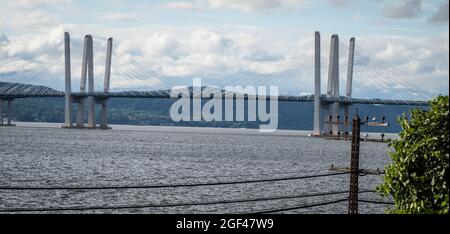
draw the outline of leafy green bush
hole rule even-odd
[[[379,192],[384,196],[392,195],[395,203],[395,207],[387,212],[391,213],[412,214],[435,213],[448,214],[449,210],[449,189],[448,185],[449,177],[448,171],[449,165],[449,96],[440,96],[430,102],[430,109],[426,111],[416,109],[411,112],[411,121],[404,116],[398,119],[403,129],[400,134],[400,139],[391,141],[389,145],[395,149],[390,155],[393,161],[390,165],[386,167],[386,173],[384,177],[384,183],[378,187]]]

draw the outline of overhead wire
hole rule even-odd
[[[215,186],[226,185],[244,184],[273,182],[282,181],[297,180],[315,178],[332,176],[348,174],[348,172],[342,172],[338,173],[333,173],[310,175],[277,178],[261,179],[245,180],[229,181],[215,182],[193,183],[171,184],[140,185],[114,186],[47,186],[43,186],[39,187],[35,186],[0,186],[0,190],[107,190],[130,189],[141,189],[164,188],[193,187]]]

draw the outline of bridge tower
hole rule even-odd
[[[314,126],[313,135],[318,136],[322,135],[321,134],[322,129],[321,118],[321,43],[320,32],[315,32],[315,85],[314,106]]]
[[[90,35],[86,35],[84,39],[82,60],[81,73],[80,84],[80,88],[79,92],[80,96],[76,97],[76,101],[78,105],[77,118],[77,122],[76,124],[77,128],[84,128],[84,122],[83,118],[84,108],[84,96],[86,93],[86,88],[87,66],[88,61],[87,57],[88,51],[89,50],[88,46],[90,39],[89,40]]]
[[[68,32],[64,32],[65,64],[65,117],[65,121],[63,126],[61,127],[68,128],[72,128],[72,109],[71,104],[72,106],[71,87],[71,68],[70,41],[70,36]]]
[[[328,82],[327,97],[332,98],[339,98],[339,39],[338,35],[334,34],[331,39],[330,54],[329,70],[328,77]],[[331,118],[329,118],[329,123],[331,126],[330,134],[335,135],[339,132],[339,127],[338,123],[339,119],[339,102],[333,102],[330,107],[330,114]]]
[[[354,58],[355,42],[355,38],[351,38],[350,40],[349,49],[349,54],[348,63],[347,74],[346,89],[346,93],[345,97],[349,99],[353,98],[352,97],[352,90],[353,76]],[[344,110],[344,114],[346,122],[350,119],[349,116],[349,105],[345,105]],[[346,132],[348,133],[348,128]]]
[[[93,41],[92,36],[88,35],[88,40],[87,49],[88,47],[87,56],[87,63],[88,85],[88,120],[87,127],[90,128],[94,128],[96,127],[95,118],[95,98],[94,93],[95,95],[94,78],[94,64],[93,57],[94,59],[93,50]]]
[[[342,105],[337,101],[330,103],[326,103],[322,100],[321,89],[321,56],[320,33],[316,31],[315,36],[315,83],[314,106],[314,120],[313,135],[318,136],[322,135],[322,131],[324,127],[323,123],[325,122],[321,117],[321,111],[323,107],[329,108],[329,115],[326,121],[328,127],[326,130],[332,135],[337,135],[340,130],[339,125],[342,124],[339,115]],[[330,98],[336,100],[342,98],[339,94],[339,37],[335,33],[331,38],[330,52],[328,76],[327,89],[326,98]],[[351,38],[350,42],[347,75],[345,98],[351,99],[352,92],[354,56],[355,42],[355,38]],[[345,117],[346,121],[348,118],[349,106],[348,104],[344,106]]]
[[[109,93],[110,83],[111,66],[112,52],[112,47],[113,39],[109,37],[107,44],[107,49],[106,60],[105,69],[104,86],[104,90],[105,96]],[[107,104],[108,98],[106,97],[98,100],[101,106],[101,113],[100,118],[101,116],[100,123],[100,128],[103,129],[108,129],[107,108]]]
[[[65,67],[66,71],[65,88],[65,101],[66,105],[65,112],[65,124],[62,126],[72,128],[72,123],[71,114],[72,110],[71,105],[72,101],[78,104],[76,123],[77,128],[85,128],[84,117],[84,99],[88,98],[88,115],[87,128],[96,128],[95,113],[95,104],[101,104],[101,112],[100,129],[109,129],[107,121],[107,102],[110,84],[111,65],[112,53],[112,47],[113,39],[109,37],[107,45],[107,53],[105,69],[105,76],[103,93],[96,93],[94,86],[94,68],[93,39],[91,35],[86,35],[84,39],[80,86],[80,90],[78,94],[72,94],[70,85],[71,81],[70,72],[70,40],[69,35],[66,31],[65,36],[65,61],[66,59]],[[86,94],[86,82],[87,84],[88,91]]]

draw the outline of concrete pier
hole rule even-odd
[[[0,126],[3,126],[4,122],[3,115],[3,100],[4,99],[0,98]]]
[[[6,99],[0,98],[0,126],[14,126],[16,125],[12,124],[13,112],[13,100],[12,98],[8,98]],[[6,110],[6,123],[3,121],[5,121],[4,116]],[[4,104],[6,100],[6,109],[4,108]]]
[[[65,121],[63,127],[67,128],[71,128],[72,126],[72,110],[71,105],[72,107],[71,92],[71,70],[70,49],[70,36],[68,32],[65,32],[64,36],[65,54]]]
[[[314,106],[314,127],[313,134],[317,136],[320,135],[322,130],[321,125],[321,115],[320,117],[321,109],[321,102],[320,98],[321,94],[321,53],[320,34],[319,32],[315,32],[315,85]]]
[[[100,121],[100,128],[103,129],[110,129],[109,125],[108,127],[108,123],[107,112],[108,114],[107,107],[107,103],[108,99],[101,99],[103,100],[98,100],[98,102],[101,106]]]
[[[13,101],[14,100],[11,99],[7,100],[7,126],[13,126],[12,123],[12,105]]]

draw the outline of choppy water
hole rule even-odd
[[[177,128],[163,127],[141,131],[127,130],[126,126],[119,130],[72,130],[53,128],[11,127],[13,128],[0,128],[0,185],[5,186],[80,186],[161,184],[240,180],[293,176],[287,172],[296,172],[300,175],[328,173],[329,165],[349,166],[350,142],[310,138],[294,134],[277,134],[263,135],[247,130],[238,130],[228,131],[217,129],[198,131],[194,128]],[[227,200],[289,195],[342,190],[348,190],[349,178],[348,174],[330,177],[278,182],[200,187],[89,191],[0,191],[0,209],[13,208],[59,207],[82,206],[110,206],[158,203],[164,204],[168,203]],[[142,209],[86,211],[88,213],[98,212],[105,213],[235,213],[250,212],[346,198],[346,194],[321,197],[219,205]],[[361,168],[383,168],[389,161],[387,145],[383,143],[363,142],[361,146]],[[337,204],[292,211],[286,213],[347,213],[347,202]],[[379,176],[360,177],[360,189],[373,189],[382,181]],[[386,205],[360,204],[360,213],[383,213]],[[376,194],[361,194],[360,197],[374,200],[378,198]]]

